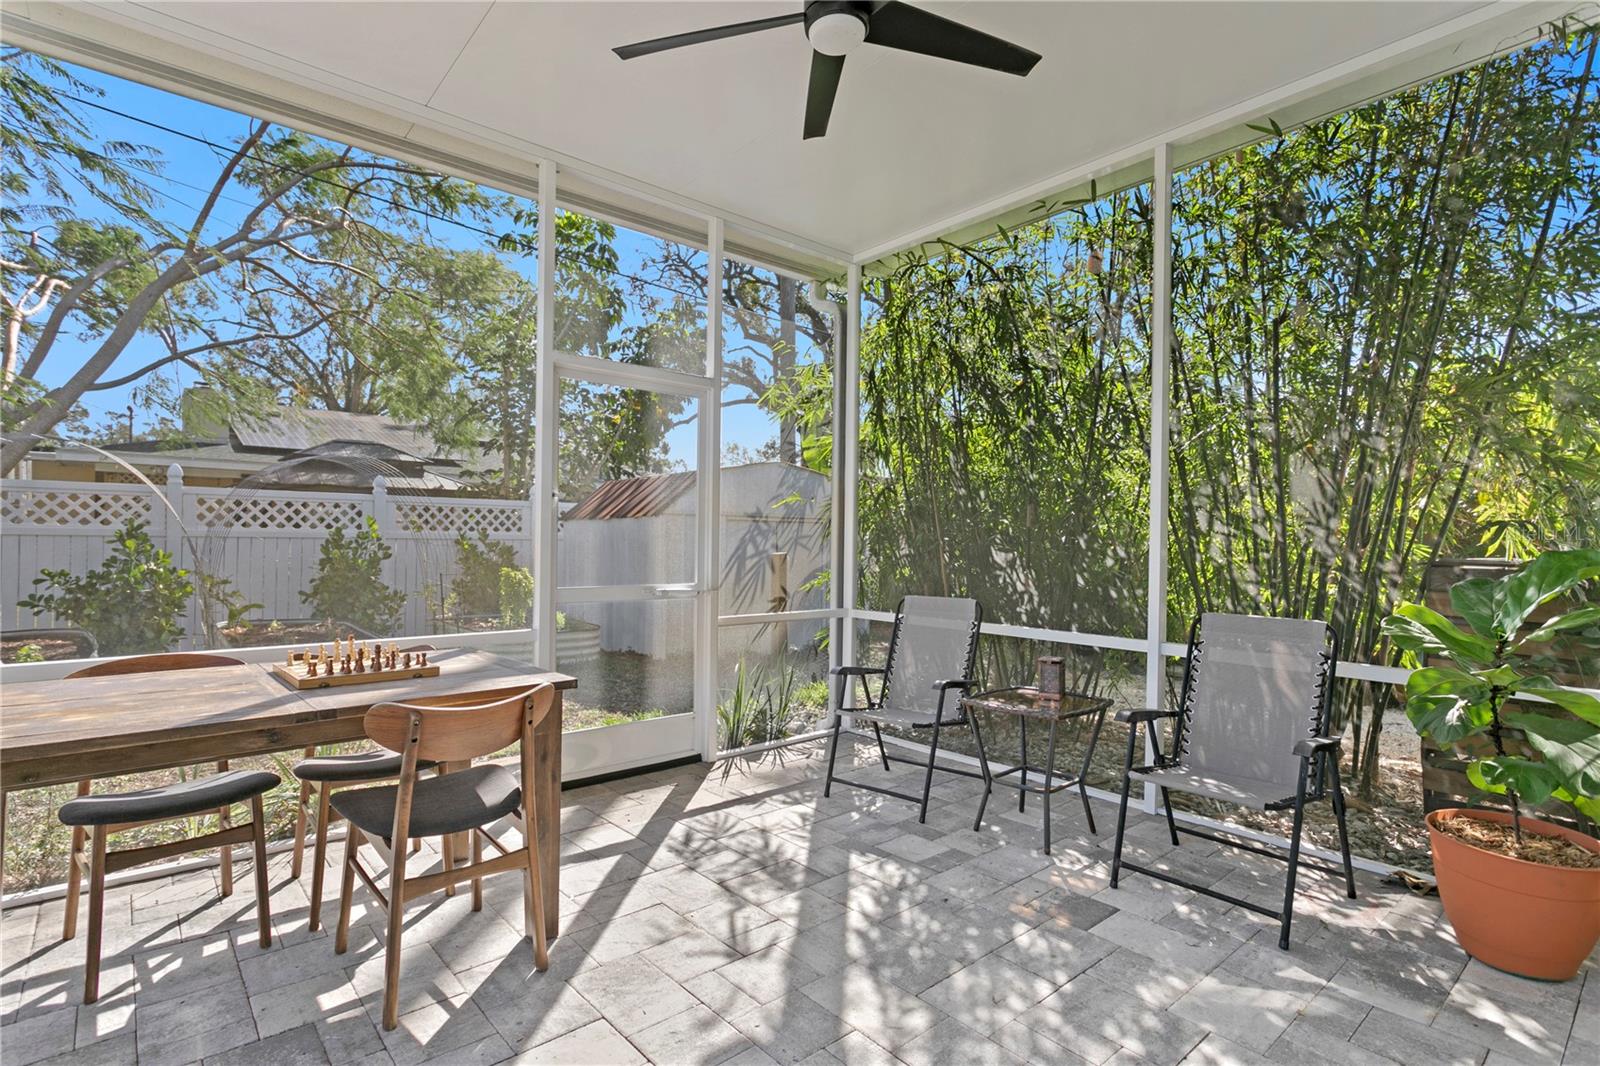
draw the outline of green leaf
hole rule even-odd
[[[1526,734],[1529,742],[1555,771],[1566,791],[1575,796],[1600,797],[1600,729],[1585,722],[1536,714],[1512,712],[1504,716],[1506,722]]]
[[[1513,692],[1534,694],[1568,711],[1593,725],[1600,726],[1600,700],[1586,693],[1559,687],[1547,677],[1537,676],[1522,679],[1514,685],[1507,686]]]
[[[1502,579],[1503,594],[1499,609],[1499,623],[1502,631],[1508,635],[1518,632],[1528,616],[1537,606],[1587,580],[1600,576],[1600,549],[1545,552],[1517,572]]]
[[[1468,780],[1476,787],[1490,793],[1503,794],[1510,790],[1514,791],[1520,799],[1535,805],[1545,802],[1561,785],[1554,769],[1546,763],[1515,756],[1497,756],[1470,763],[1467,769]]]
[[[1422,604],[1401,603],[1383,623],[1382,630],[1397,646],[1409,651],[1446,656],[1475,665],[1487,666],[1495,662],[1495,642],[1462,630],[1449,620]]]
[[[1479,636],[1497,641],[1506,635],[1498,629],[1499,601],[1502,587],[1498,580],[1487,578],[1472,578],[1454,584],[1449,591],[1449,598],[1452,606]]]
[[[1559,632],[1581,628],[1591,624],[1600,623],[1600,605],[1588,605],[1551,619],[1519,642],[1518,649],[1529,643],[1547,641],[1551,639]]]
[[[1489,687],[1472,674],[1450,667],[1431,667],[1413,671],[1406,683],[1406,714],[1418,733],[1442,744],[1449,744],[1483,731],[1492,721]]]

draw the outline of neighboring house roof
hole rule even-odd
[[[235,418],[229,426],[231,439],[242,449],[279,452],[298,452],[335,441],[364,442],[384,446],[399,452],[432,460],[455,458],[418,427],[399,422],[388,416],[297,408],[283,408],[263,418]]]
[[[696,473],[688,472],[653,475],[602,482],[594,491],[562,515],[563,520],[575,520],[649,517],[665,513],[672,503],[696,484]]]
[[[235,418],[228,426],[190,426],[192,439],[130,442],[97,449],[75,444],[37,451],[36,457],[92,465],[114,473],[115,460],[146,468],[177,463],[186,467],[265,476],[261,486],[345,488],[369,487],[373,475],[382,474],[393,489],[417,491],[456,491],[465,487],[465,472],[481,467],[487,458],[474,452],[443,448],[423,429],[401,423],[388,416],[285,407],[257,418]],[[275,469],[286,461],[293,461],[293,469]]]
[[[359,491],[369,490],[375,478],[382,475],[389,489],[399,491],[454,491],[466,487],[458,479],[430,470],[421,458],[380,443],[335,440],[296,452],[271,465],[250,479],[254,487],[286,489],[306,487],[343,488]]]

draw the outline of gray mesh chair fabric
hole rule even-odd
[[[980,610],[976,599],[906,595],[901,605],[900,617],[886,666],[883,697],[875,708],[855,712],[858,718],[876,719],[887,723],[921,726],[932,725],[940,711],[941,694],[935,686],[942,681],[964,678],[971,662]],[[953,693],[944,698],[943,723],[961,720],[960,701]]]
[[[1279,920],[1279,947],[1288,948],[1298,870],[1304,864],[1335,875],[1342,871],[1301,861],[1300,851],[1306,803],[1330,799],[1337,824],[1347,897],[1355,899],[1356,892],[1339,771],[1340,738],[1326,731],[1338,656],[1337,632],[1321,621],[1206,613],[1191,628],[1182,696],[1178,710],[1150,708],[1118,712],[1118,718],[1129,726],[1110,885],[1117,889],[1122,871],[1136,872]],[[1221,892],[1214,881],[1203,884],[1189,880],[1169,865],[1158,867],[1123,858],[1124,837],[1131,786],[1134,780],[1159,789],[1171,843],[1177,847],[1181,833],[1287,862],[1282,909],[1274,911],[1256,901]],[[1293,812],[1287,853],[1177,823],[1169,794],[1174,789],[1252,808]],[[1154,762],[1136,766],[1141,726]],[[1170,751],[1163,754],[1160,722],[1174,720]]]
[[[982,607],[975,599],[908,595],[900,603],[884,669],[845,667],[835,671],[842,683],[838,693],[823,793],[828,797],[835,782],[920,803],[919,821],[925,821],[934,770],[982,779],[985,785],[974,828],[978,827],[992,784],[977,716],[964,714],[962,698],[969,689],[981,627]],[[924,770],[922,793],[916,795],[837,775],[834,770],[845,713],[872,726],[883,770],[888,771],[892,761],[910,763]],[[976,771],[937,763],[941,728],[969,726],[978,750],[980,768]],[[883,725],[932,730],[927,760],[914,760],[889,753],[882,736]],[[865,707],[847,706],[846,694],[854,677],[862,677],[868,703]],[[874,699],[866,676],[882,675],[878,697]]]
[[[1295,744],[1319,732],[1322,680],[1328,652],[1325,622],[1210,613],[1202,616],[1188,703],[1177,731],[1173,768],[1134,771],[1134,777],[1171,789],[1200,794],[1259,809],[1293,799],[1302,761],[1294,752]]]

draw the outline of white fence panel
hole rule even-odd
[[[62,623],[48,615],[37,618],[16,606],[43,569],[65,569],[78,575],[101,566],[110,550],[109,537],[128,516],[147,520],[154,541],[171,552],[178,566],[228,579],[244,602],[262,604],[249,617],[265,619],[305,618],[313,612],[301,597],[314,579],[323,541],[331,529],[357,530],[372,516],[393,553],[385,574],[386,581],[406,594],[403,631],[410,636],[434,631],[429,592],[437,599],[440,581],[451,587],[458,575],[456,536],[486,531],[492,540],[513,544],[516,566],[530,565],[531,518],[528,501],[399,496],[386,492],[380,481],[372,494],[263,490],[242,492],[184,486],[176,468],[160,493],[144,485],[107,485],[78,482],[8,481],[0,489],[0,619],[6,629],[41,628]],[[192,637],[203,632],[198,595],[185,625]]]
[[[0,596],[0,615],[4,628],[48,627],[61,624],[49,613],[36,618],[30,612],[17,606],[19,600],[34,591],[33,581],[45,569],[65,569],[78,574],[102,565],[111,548],[107,538],[129,518],[152,520],[152,493],[143,486],[105,485],[72,482],[8,481],[0,493]]]

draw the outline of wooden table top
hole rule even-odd
[[[458,649],[433,652],[429,660],[442,668],[437,677],[299,691],[288,687],[263,663],[190,670],[6,684],[0,696],[0,760],[46,758],[137,744],[198,741],[208,736],[348,718],[358,719],[375,703],[456,694],[490,699],[547,681],[564,690],[575,686],[574,678],[483,651]]]

